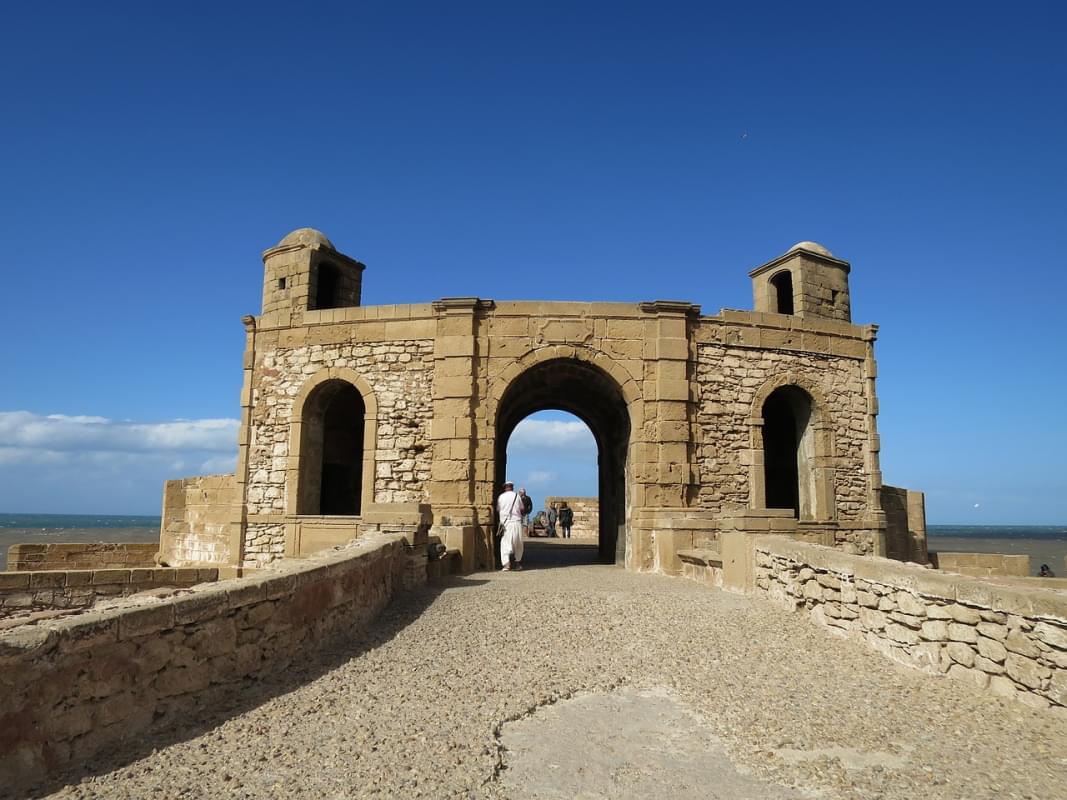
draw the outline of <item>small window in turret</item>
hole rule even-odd
[[[278,289],[286,289],[286,277],[282,277],[278,279],[277,286]]]
[[[311,310],[338,308],[342,306],[340,297],[341,283],[341,276],[338,268],[327,262],[322,262],[317,265],[316,288],[314,297],[315,303]]]
[[[777,313],[790,315],[794,314],[793,289],[792,277],[790,271],[786,270],[775,274],[770,280],[770,284],[774,290],[775,298],[775,306]]]

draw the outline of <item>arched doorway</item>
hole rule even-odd
[[[762,407],[766,508],[792,509],[796,519],[815,519],[815,490],[814,451],[811,397],[801,388],[789,384],[778,388],[767,397]]]
[[[335,379],[320,383],[308,397],[303,408],[300,448],[300,469],[297,513],[303,515],[324,515],[357,516],[361,513],[362,501],[364,450],[365,403],[359,389],[344,380]]]
[[[631,424],[626,402],[618,385],[607,373],[592,364],[572,358],[560,358],[539,363],[526,370],[509,385],[499,404],[496,419],[494,494],[499,493],[502,483],[507,477],[507,443],[519,422],[534,412],[554,409],[569,412],[584,422],[593,434],[598,450],[598,476],[599,522],[598,553],[601,561],[623,563],[628,522],[627,473]]]

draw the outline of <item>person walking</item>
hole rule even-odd
[[[571,538],[571,528],[573,524],[573,511],[566,502],[562,502],[558,517],[559,523],[562,529],[562,534],[563,538]]]
[[[521,570],[521,563],[523,555],[522,526],[523,515],[521,498],[514,490],[514,483],[508,479],[503,485],[503,491],[497,499],[497,508],[501,532],[500,555],[502,571]]]
[[[556,503],[551,503],[546,513],[548,537],[555,538],[557,537],[556,527],[557,517]]]
[[[524,488],[519,488],[519,495],[521,500],[522,522],[522,535],[526,537],[530,536],[530,517],[533,507],[533,501],[527,494]]]

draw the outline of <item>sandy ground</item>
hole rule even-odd
[[[430,797],[522,798],[634,796],[651,779],[660,796],[731,796],[731,784],[756,797],[895,798],[1050,798],[1067,796],[1067,715],[1029,708],[952,681],[910,671],[764,602],[709,590],[679,579],[628,573],[616,567],[577,563],[592,557],[591,547],[538,542],[528,545],[527,570],[458,578],[399,597],[371,630],[265,682],[235,688],[229,706],[187,728],[137,740],[50,788],[60,798],[267,798]]]

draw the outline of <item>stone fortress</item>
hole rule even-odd
[[[269,683],[335,642],[367,632],[394,599],[441,576],[495,568],[493,500],[507,474],[507,440],[520,420],[540,409],[566,409],[587,423],[600,449],[595,548],[601,560],[637,572],[656,572],[762,599],[916,670],[954,679],[1062,717],[1067,711],[1067,579],[1030,578],[997,560],[967,562],[968,554],[938,554],[930,569],[922,494],[882,484],[873,325],[851,324],[847,262],[806,241],[751,272],[756,309],[706,316],[691,303],[660,300],[633,304],[502,301],[465,297],[404,306],[360,306],[364,265],[338,252],[320,232],[301,228],[264,253],[263,312],[243,319],[247,335],[236,472],[166,482],[159,549],[128,545],[15,545],[0,590],[0,792],[69,779],[109,752],[134,760],[156,733],[200,719],[256,683]],[[451,588],[511,592],[511,581],[552,581],[550,570],[453,581]],[[486,752],[487,723],[470,752]],[[608,569],[611,578],[662,581]]]
[[[336,545],[371,531],[411,531],[413,546],[434,535],[459,556],[465,573],[494,566],[492,503],[506,474],[506,443],[517,422],[539,409],[566,409],[587,423],[599,446],[599,551],[602,558],[638,571],[680,572],[679,551],[715,545],[722,531],[775,532],[857,553],[926,562],[922,495],[884,486],[880,468],[874,345],[877,327],[851,323],[848,263],[813,242],[802,242],[751,272],[755,310],[705,315],[692,303],[662,300],[637,303],[533,302],[454,297],[423,304],[368,307],[360,305],[364,265],[338,251],[322,233],[304,227],[265,252],[262,314],[243,318],[247,332],[236,474],[171,481],[166,487],[161,549],[166,564],[254,567]]]

